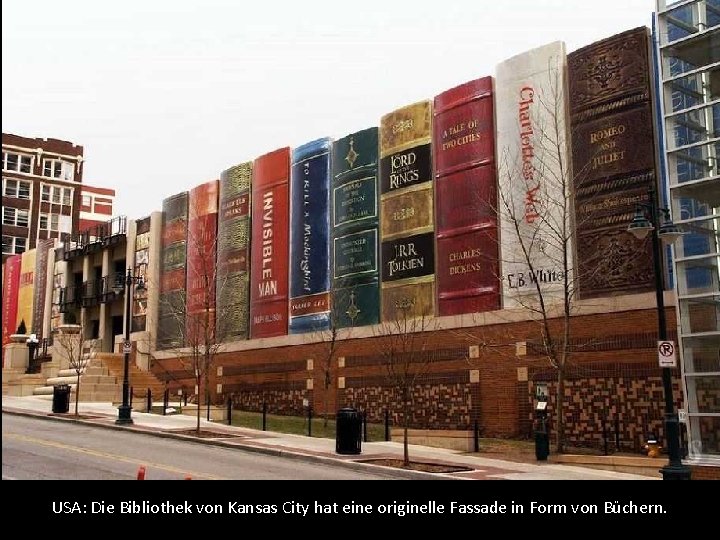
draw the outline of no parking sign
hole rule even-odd
[[[677,367],[676,350],[674,341],[658,341],[658,356],[659,366],[665,368],[665,367],[672,368]]]

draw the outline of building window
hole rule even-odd
[[[72,188],[62,188],[62,204],[70,206],[72,203]]]
[[[48,185],[42,185],[41,194],[41,201],[46,202],[50,202],[51,187]]]
[[[4,152],[2,154],[3,166],[3,170],[15,172],[27,173],[31,173],[32,167],[32,158],[33,157],[16,153]]]
[[[9,207],[3,207],[3,211],[2,224],[5,225],[23,227],[28,227],[29,221],[29,210],[18,209]]]
[[[47,230],[48,228],[48,215],[46,214],[40,214],[39,217],[39,229],[42,230]]]
[[[74,166],[72,163],[60,160],[45,159],[43,163],[43,176],[71,181],[74,179]]]
[[[27,239],[19,237],[8,236],[2,235],[2,253],[5,254],[10,254],[10,255],[23,253],[26,249],[27,243]]]
[[[82,195],[82,200],[81,205],[84,207],[88,207],[88,208],[92,206],[92,197],[89,195]]]
[[[53,186],[52,189],[52,203],[56,204],[60,204],[61,202],[61,194],[62,188],[61,188],[57,186]]]
[[[30,196],[31,185],[29,182],[6,178],[3,178],[3,196],[29,200]]]

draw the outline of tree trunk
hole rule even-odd
[[[79,399],[80,381],[80,377],[81,377],[80,373],[77,373],[76,393],[75,400],[75,414],[76,418],[79,414],[78,412],[79,408]]]
[[[556,450],[558,454],[562,454],[564,451],[564,433],[565,429],[564,422],[564,387],[565,383],[564,376],[564,368],[559,366],[557,376],[557,406],[556,435],[557,439],[556,444]]]
[[[196,396],[197,405],[196,418],[196,433],[199,437],[200,431],[201,409],[201,399],[200,395],[201,395],[200,391],[201,385],[201,378],[199,375],[196,380],[197,385],[198,389]]]
[[[409,451],[408,438],[409,416],[410,408],[408,403],[407,396],[405,396],[403,411],[403,467],[409,467],[410,465]]]

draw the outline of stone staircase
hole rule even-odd
[[[86,365],[81,369],[79,401],[94,402],[119,401],[121,394],[121,386],[118,380],[107,368],[103,366],[101,360],[97,358],[95,353],[87,354],[84,359]],[[44,385],[34,388],[33,395],[45,396],[52,400],[54,386],[66,384],[71,387],[71,401],[74,401],[77,383],[77,372],[74,368],[58,369],[54,376],[46,378]]]
[[[148,388],[150,388],[154,401],[161,400],[165,389],[165,384],[156,378],[151,372],[142,370],[131,362],[129,366],[129,383],[135,396],[133,404],[134,408],[139,408],[141,400],[140,396],[145,396]],[[121,402],[121,389],[123,377],[124,363],[124,355],[117,353],[95,353],[95,358],[108,370],[110,374],[116,377],[120,387],[120,393],[118,393],[118,402]]]

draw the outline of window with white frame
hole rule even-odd
[[[26,249],[27,245],[27,239],[22,237],[18,237],[2,235],[2,254],[19,254],[23,253]]]
[[[41,188],[41,201],[46,202],[50,202],[51,194],[51,186],[43,184]]]
[[[10,152],[2,152],[2,160],[3,170],[8,171],[26,173],[32,173],[32,166],[33,156]]]
[[[43,162],[43,176],[53,178],[58,178],[69,181],[74,180],[74,165],[73,163],[57,159],[45,159]]]
[[[29,211],[27,210],[8,207],[3,207],[2,225],[5,225],[23,227],[28,227],[29,223]]]
[[[68,206],[72,205],[72,188],[62,188],[62,204],[64,205],[68,205]]]
[[[92,205],[92,197],[89,195],[85,195],[85,193],[82,197],[81,205],[84,207],[91,207]]]
[[[31,192],[31,183],[26,181],[18,180],[7,178],[3,178],[3,188],[2,195],[8,197],[29,200]]]
[[[49,223],[48,214],[39,214],[39,224],[38,226],[40,230],[47,230],[48,228]]]

